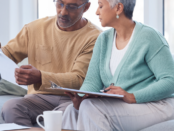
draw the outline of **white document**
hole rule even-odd
[[[27,90],[28,90],[27,86],[22,86],[17,84],[15,78],[15,69],[18,68],[19,68],[17,64],[15,63],[4,54],[0,48],[0,72],[2,79],[4,79],[10,82],[23,88]]]
[[[87,91],[83,91],[74,89],[64,88],[59,86],[52,82],[51,83],[51,88],[47,89],[49,90],[53,90],[57,91],[55,90],[59,91],[70,92],[74,93],[87,94],[97,96],[111,97],[114,98],[121,98],[125,97],[122,95],[112,94],[100,93]]]
[[[22,126],[12,123],[8,124],[0,124],[0,131],[4,131],[13,130],[28,129],[31,127]]]

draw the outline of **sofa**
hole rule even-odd
[[[21,96],[7,95],[1,95],[0,98],[0,113],[2,108],[2,107],[5,102],[11,99],[20,98]],[[4,122],[1,115],[0,116],[0,124],[3,124]]]
[[[169,120],[171,121],[167,121],[151,126],[152,127],[147,127],[147,128],[140,130],[143,131],[174,131],[174,120]],[[7,101],[11,99],[19,98],[22,96],[8,95],[0,95],[0,111],[1,111],[3,104]],[[1,116],[0,117],[0,124],[4,123],[4,122]],[[174,55],[173,53],[173,57],[174,59]],[[38,126],[36,125],[35,125],[36,127]]]

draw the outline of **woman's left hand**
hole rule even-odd
[[[124,96],[123,100],[127,103],[133,104],[131,103],[136,103],[136,100],[134,95],[130,93],[127,92],[120,87],[115,86],[111,86],[107,88],[104,90],[109,90],[109,91],[105,93],[110,94],[114,94],[123,95]]]
[[[76,93],[72,94],[74,93],[69,92],[65,92],[65,94],[67,94],[71,99],[73,103],[75,109],[78,110],[79,110],[80,105],[82,101],[88,97],[89,97],[89,95],[85,95],[82,97],[81,97]]]

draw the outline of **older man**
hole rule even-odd
[[[36,122],[36,117],[44,111],[47,110],[52,110],[55,108],[58,110],[64,111],[65,109],[71,102],[70,98],[61,92],[47,90],[50,86],[50,81],[52,81],[59,85],[63,87],[76,89],[80,88],[86,75],[87,69],[92,55],[92,51],[96,40],[101,31],[94,25],[89,21],[81,16],[89,9],[90,5],[89,0],[55,0],[55,3],[57,11],[57,15],[53,17],[48,17],[41,19],[35,21],[31,23],[24,26],[24,27],[15,39],[11,40],[6,46],[2,47],[2,51],[12,60],[17,63],[21,62],[24,58],[28,57],[30,65],[22,66],[18,69],[16,69],[15,74],[16,82],[20,85],[28,85],[28,94],[24,98],[14,99],[7,102],[4,106],[2,110],[2,115],[6,123],[15,123],[28,126],[33,126]]]

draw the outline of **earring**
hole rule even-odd
[[[119,19],[119,15],[117,14],[116,18]]]

